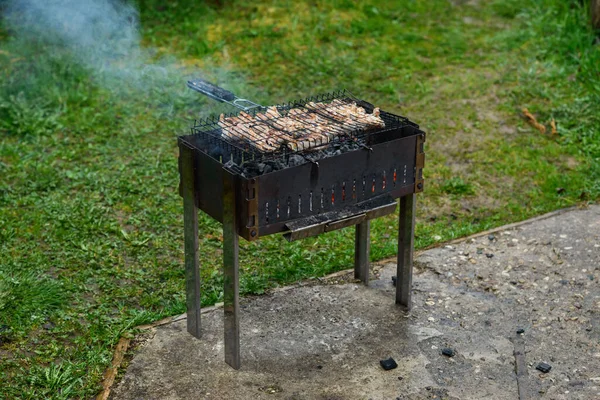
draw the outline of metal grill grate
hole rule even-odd
[[[368,147],[373,135],[401,128],[407,125],[417,126],[406,118],[378,110],[371,104],[356,98],[346,90],[313,96],[304,99],[270,107],[262,107],[237,114],[214,116],[202,121],[196,121],[192,129],[198,147],[220,162],[234,161],[238,166],[249,160],[259,161],[283,159],[294,153],[306,157],[318,150],[348,148]],[[357,112],[349,115],[350,107]]]

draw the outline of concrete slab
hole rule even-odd
[[[575,210],[520,226],[426,251],[415,258],[414,309],[407,315],[395,307],[391,277],[396,272],[393,264],[374,267],[375,277],[368,288],[355,283],[337,284],[351,278],[339,276],[319,285],[304,285],[258,297],[245,299],[241,318],[242,369],[236,372],[223,363],[223,336],[222,309],[203,314],[203,338],[198,340],[187,334],[184,320],[156,328],[144,346],[138,349],[123,378],[111,395],[115,399],[412,399],[519,399],[515,367],[514,345],[524,346],[523,365],[526,375],[520,378],[523,398],[568,399],[600,399],[600,206],[592,206],[587,209]],[[378,360],[393,356],[399,368],[384,372]],[[541,360],[553,366],[546,375],[534,369]],[[440,354],[444,346],[456,350],[454,358]],[[525,329],[521,336],[516,333],[519,328]]]

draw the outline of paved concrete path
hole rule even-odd
[[[235,372],[223,362],[223,326],[221,309],[203,314],[203,338],[198,341],[186,332],[184,319],[154,329],[137,351],[122,380],[114,389],[111,399],[330,399],[519,399],[519,381],[522,398],[567,399],[600,399],[600,205],[586,209],[575,210],[426,251],[416,257],[412,311],[407,315],[394,306],[394,289],[390,280],[396,268],[393,264],[374,266],[374,276],[369,288],[348,282],[350,274],[329,278],[324,284],[300,286],[245,300],[241,317],[242,369]],[[393,357],[399,365],[395,370],[383,371],[378,360]],[[551,372],[544,374],[534,368],[542,361],[552,365]],[[457,351],[453,358],[440,353],[446,346]],[[520,366],[519,380],[515,371],[517,362]]]

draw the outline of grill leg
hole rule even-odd
[[[192,335],[198,339],[201,335],[201,303],[200,280],[200,268],[198,256],[198,215],[195,200],[194,173],[193,157],[190,149],[182,146],[181,151],[182,191],[184,206],[184,241],[185,263],[186,287],[187,330]]]
[[[355,252],[354,275],[355,279],[359,279],[367,286],[369,282],[369,265],[370,243],[370,221],[366,220],[356,225],[355,232]]]
[[[234,177],[228,173],[224,171],[223,188],[223,236],[224,284],[224,344],[225,362],[235,369],[240,369],[239,313],[239,250],[235,190]]]
[[[398,239],[397,279],[396,290],[396,298],[395,302],[400,305],[408,311],[412,307],[411,300],[412,274],[413,264],[414,233],[416,202],[416,194],[410,194],[400,198],[399,226]]]

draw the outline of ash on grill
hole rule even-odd
[[[241,108],[238,115],[222,115],[194,124],[191,135],[179,137],[180,193],[184,200],[187,325],[189,333],[200,338],[200,278],[198,256],[198,208],[223,224],[225,361],[236,369],[240,367],[239,324],[239,235],[251,242],[269,234],[283,233],[285,238],[292,241],[355,225],[355,277],[369,285],[369,242],[370,220],[395,212],[399,198],[398,260],[395,302],[406,309],[410,309],[416,193],[423,191],[424,143],[426,134],[408,119],[384,111],[343,91],[313,97],[276,106],[264,107],[202,80],[188,81],[188,86],[214,99]]]

